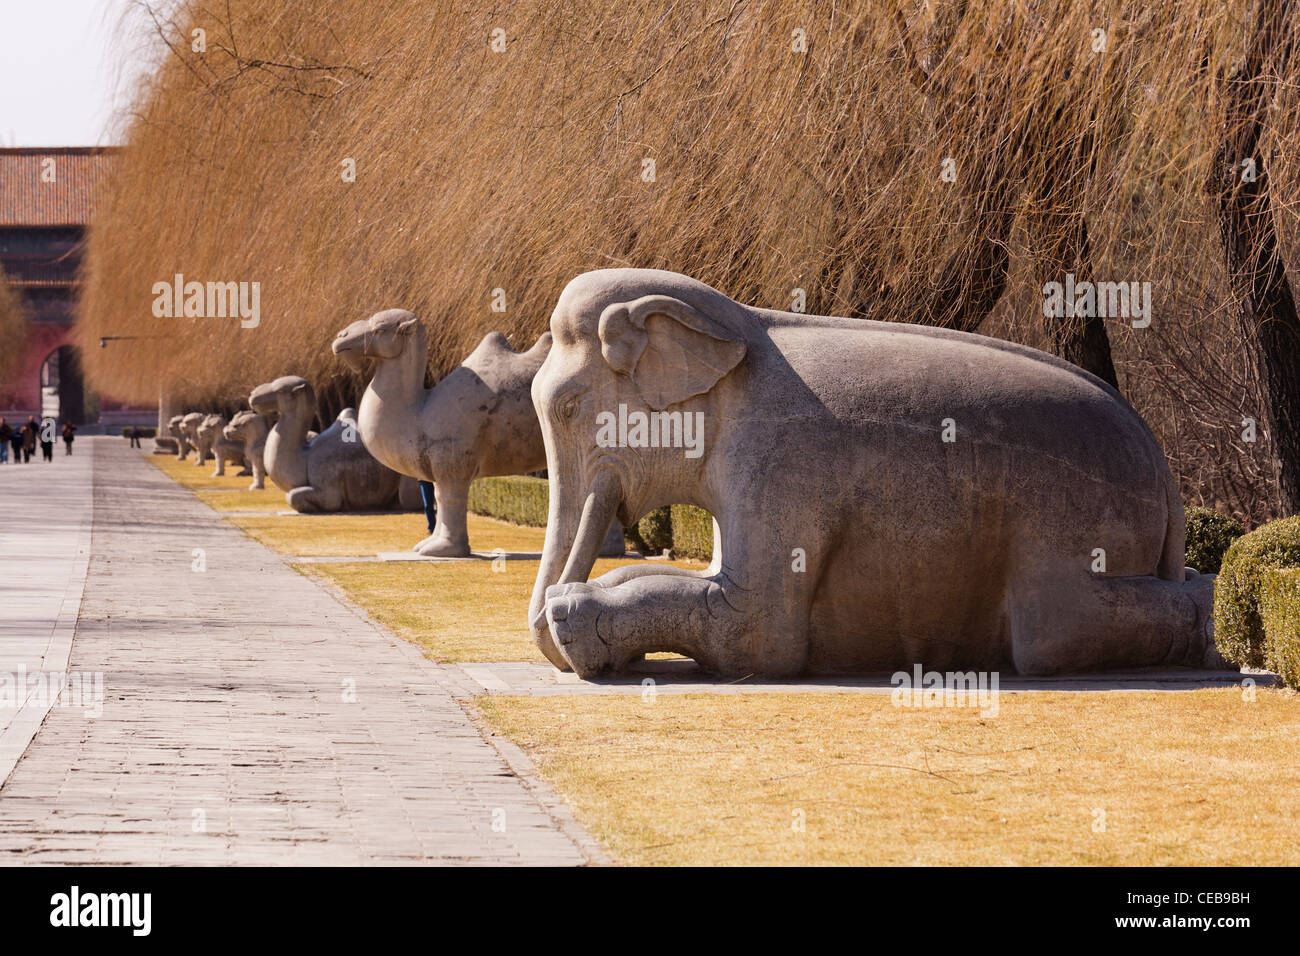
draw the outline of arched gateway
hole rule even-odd
[[[31,415],[109,427],[128,423],[153,424],[154,410],[128,406],[85,391],[73,335],[77,318],[78,275],[87,225],[93,215],[97,193],[110,172],[114,151],[110,148],[0,148],[0,270],[19,296],[28,328],[20,360],[13,364],[10,380],[0,380],[0,415],[17,422]]]

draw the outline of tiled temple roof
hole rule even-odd
[[[109,175],[115,150],[110,147],[0,148],[0,227],[84,226],[91,219],[102,185]],[[44,160],[53,160],[54,182],[41,181]]]

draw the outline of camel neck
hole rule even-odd
[[[296,447],[306,443],[311,418],[311,414],[305,409],[297,408],[290,413],[280,415],[273,429],[278,432],[282,440]]]
[[[363,394],[358,409],[358,426],[367,450],[386,466],[404,474],[423,475],[427,465],[422,462],[419,453],[419,442],[412,439],[422,434],[421,419],[434,392],[425,390],[423,386],[427,355],[424,335],[414,337],[397,357],[376,360],[372,377]]]
[[[427,338],[417,333],[396,358],[377,359],[369,390],[373,390],[378,397],[386,403],[413,405],[424,396],[424,381],[427,364]]]

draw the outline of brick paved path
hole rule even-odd
[[[58,535],[41,542],[52,501],[76,502],[93,470],[93,539],[70,663],[74,675],[103,674],[103,713],[95,717],[93,694],[69,706],[70,693],[53,706],[0,790],[0,862],[353,864],[434,861],[492,863],[576,864],[605,858],[513,748],[486,741],[452,695],[458,681],[364,619],[223,520],[114,437],[77,441],[78,462],[52,466],[41,481],[0,483],[4,512],[25,516],[31,531],[6,537],[0,571],[41,562],[46,576],[74,572],[79,525],[72,504]],[[0,611],[0,648],[18,648],[0,666],[23,659],[40,666],[33,649],[56,628],[69,580],[56,576],[45,595]],[[197,548],[207,569],[195,571]]]

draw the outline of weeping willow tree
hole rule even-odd
[[[1225,131],[1226,90],[1252,43],[1253,2],[1021,0],[838,3],[744,0],[586,2],[517,0],[479,11],[439,0],[231,0],[220,5],[185,0],[153,13],[159,69],[139,97],[120,166],[89,243],[82,344],[113,334],[148,336],[149,348],[84,352],[93,385],[134,400],[155,400],[160,385],[191,403],[235,401],[257,383],[285,373],[308,376],[333,408],[354,400],[361,382],[334,362],[327,344],[343,324],[386,307],[409,307],[430,324],[430,368],[438,376],[461,360],[485,332],[499,328],[520,348],[542,333],[562,285],[584,269],[621,265],[684,271],[752,305],[953,326],[1046,347],[1116,383],[1155,427],[1190,498],[1258,520],[1281,507],[1269,428],[1252,444],[1238,437],[1244,412],[1267,405],[1222,249],[1215,178]],[[1297,97],[1296,59],[1274,62],[1267,109],[1252,112],[1269,165],[1280,262],[1294,261]],[[1129,316],[1044,315],[1044,286],[1070,275],[1082,281],[1149,282],[1153,301],[1150,326],[1135,328]],[[186,281],[259,283],[261,321],[157,315],[154,287],[181,275]]]
[[[18,372],[26,341],[26,325],[20,298],[18,294],[8,283],[4,271],[0,268],[0,380],[8,380]]]

